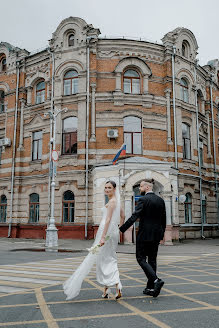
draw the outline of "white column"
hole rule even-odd
[[[212,157],[211,156],[211,148],[210,133],[210,122],[209,115],[209,111],[206,111],[207,123],[207,132],[208,136],[207,143],[207,148],[208,158]]]
[[[145,76],[144,74],[143,81],[143,93],[146,94],[148,93],[148,74],[146,74]]]
[[[20,132],[19,145],[18,150],[21,151],[24,149],[23,146],[23,139],[24,133],[23,129],[24,121],[24,112],[25,100],[23,99],[21,99],[21,107],[20,122]]]
[[[171,220],[172,210],[172,202],[171,197],[164,196],[165,205],[166,209],[166,223],[167,225],[171,225],[172,224]]]
[[[170,89],[166,89],[165,91],[167,106],[167,131],[168,135],[167,142],[168,144],[172,144],[171,133],[171,122],[170,105],[170,95],[171,91]]]
[[[116,90],[114,91],[119,92],[121,92],[121,75],[123,74],[119,73],[116,73]]]
[[[32,103],[32,92],[33,88],[34,87],[31,86],[27,87],[27,104],[29,107]]]
[[[96,136],[95,132],[96,126],[96,115],[95,98],[96,85],[95,83],[91,83],[91,136],[90,141],[92,142],[96,142]]]

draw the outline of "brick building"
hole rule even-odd
[[[161,44],[120,38],[100,38],[100,31],[79,18],[69,17],[61,22],[53,34],[48,47],[33,54],[4,42],[0,44],[0,236],[36,238],[45,238],[45,231],[50,211],[48,204],[50,197],[50,147],[50,119],[47,113],[51,110],[63,110],[57,115],[56,128],[56,148],[59,154],[56,170],[55,205],[55,217],[59,238],[93,238],[101,217],[101,209],[105,201],[103,190],[107,178],[114,179],[120,187],[122,203],[127,216],[131,214],[134,204],[138,197],[138,185],[142,178],[150,177],[155,179],[155,192],[161,195],[166,202],[167,218],[166,242],[170,244],[173,239],[218,236],[218,187],[219,147],[219,64],[218,60],[211,61],[203,67],[199,65],[196,59],[198,47],[196,39],[190,29],[178,28],[164,35]],[[127,144],[127,156],[119,160],[116,165],[112,165],[113,158],[123,143]],[[135,239],[135,233],[131,230],[126,233],[126,240],[131,241]]]

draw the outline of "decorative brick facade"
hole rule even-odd
[[[45,238],[45,231],[48,220],[49,209],[50,127],[50,119],[46,114],[52,108],[64,110],[57,116],[56,129],[56,148],[59,153],[57,168],[55,194],[55,217],[59,238],[84,238],[87,226],[87,238],[93,238],[101,218],[101,209],[105,201],[103,190],[106,179],[110,178],[116,180],[120,188],[122,203],[128,218],[133,208],[134,191],[142,178],[151,177],[155,179],[155,191],[163,197],[166,203],[168,222],[165,239],[167,244],[180,238],[192,238],[218,236],[218,208],[217,191],[219,159],[219,120],[218,113],[219,99],[219,60],[214,60],[202,67],[196,61],[198,46],[195,37],[192,32],[184,28],[178,28],[164,36],[161,44],[125,39],[104,39],[99,36],[100,31],[79,18],[70,17],[62,21],[52,36],[48,49],[33,53],[15,47],[5,42],[0,43],[0,230],[0,236],[7,236],[9,231],[11,236],[30,238]],[[128,153],[125,159],[120,159],[116,165],[112,165],[112,159],[125,141],[128,147]],[[124,239],[130,242],[135,239],[134,231],[128,231]],[[88,161],[88,196],[86,196],[86,157]],[[116,135],[110,139],[108,130]],[[87,126],[89,127],[87,139],[86,134]],[[77,144],[75,141],[77,130]],[[89,108],[89,119],[87,114]]]

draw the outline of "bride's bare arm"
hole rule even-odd
[[[100,246],[104,245],[105,244],[105,240],[106,234],[108,230],[109,225],[112,217],[113,212],[116,206],[116,203],[113,199],[112,201],[110,200],[108,204],[109,204],[107,208],[107,215],[105,224],[104,228],[100,242]]]
[[[123,208],[120,208],[120,223],[119,227],[123,225],[125,220],[125,214]]]

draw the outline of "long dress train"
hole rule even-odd
[[[119,271],[118,271],[116,250],[117,248],[119,236],[119,230],[118,226],[120,217],[120,206],[117,205],[113,212],[112,216],[107,233],[108,239],[103,246],[99,248],[99,252],[94,254],[90,252],[83,261],[74,273],[63,284],[64,293],[67,295],[66,301],[76,297],[80,292],[81,286],[83,281],[89,273],[96,262],[96,279],[100,284],[109,287],[118,284],[120,290],[122,287],[119,276]],[[96,246],[100,241],[104,229],[107,213],[107,208],[103,206],[102,211],[102,219],[97,232],[95,240],[92,246]]]

